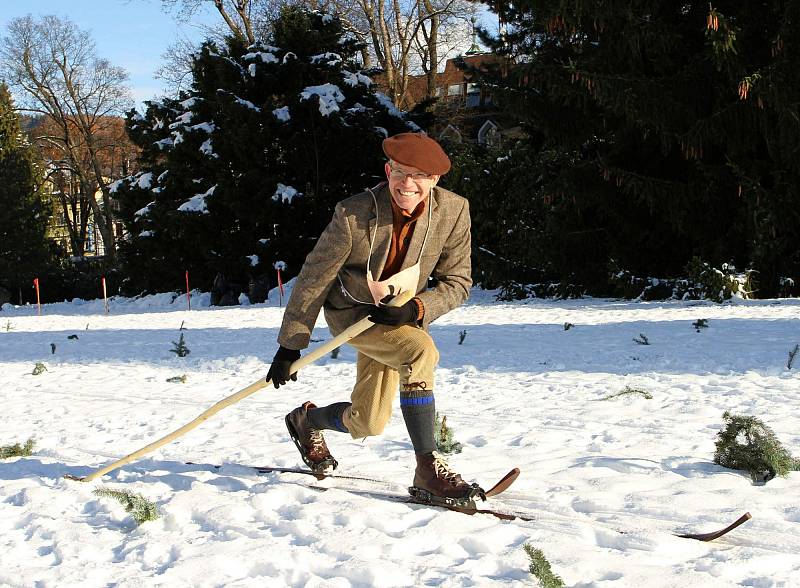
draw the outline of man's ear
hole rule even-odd
[[[438,182],[441,176],[435,175],[434,174],[432,181],[432,186],[435,186]]]
[[[388,180],[390,179],[391,169],[390,163],[387,161],[384,166],[384,168],[387,181]]]

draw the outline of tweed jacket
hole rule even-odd
[[[293,349],[302,349],[308,346],[312,329],[323,305],[327,323],[334,336],[369,314],[372,305],[355,302],[372,300],[366,279],[366,272],[371,238],[375,230],[375,240],[370,264],[373,276],[380,276],[388,255],[392,234],[392,207],[388,188],[385,184],[373,190],[377,201],[377,215],[373,198],[368,190],[337,203],[332,219],[305,260],[286,307],[278,339],[280,345]],[[420,276],[417,293],[425,308],[422,327],[427,329],[429,323],[467,300],[471,284],[471,224],[467,199],[434,185],[429,198],[430,212],[430,228],[427,209],[417,221],[401,270],[411,266],[420,260]],[[428,290],[428,277],[434,278],[434,285]],[[429,232],[423,252],[422,247],[428,227]],[[348,296],[341,287],[342,283],[352,297]]]

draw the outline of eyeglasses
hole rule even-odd
[[[406,172],[395,168],[391,168],[390,174],[393,179],[400,180],[405,180],[406,177],[410,177],[414,181],[426,180],[430,180],[433,176],[430,174],[423,172]]]

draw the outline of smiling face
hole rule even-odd
[[[440,176],[428,174],[417,168],[400,164],[390,160],[384,167],[388,182],[389,190],[394,201],[400,208],[408,212],[413,211],[419,203],[426,199],[430,193],[431,189],[438,181]]]

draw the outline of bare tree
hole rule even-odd
[[[384,73],[385,84],[394,103],[402,108],[409,105],[409,79],[411,75],[424,74],[428,77],[427,90],[428,97],[434,97],[436,73],[446,59],[460,47],[468,46],[471,32],[470,20],[477,13],[477,6],[467,0],[304,0],[305,5],[335,13],[342,19],[346,29],[367,46],[362,55],[365,68],[371,67],[373,61]]]
[[[221,17],[229,34],[233,35],[249,45],[255,43],[257,39],[263,38],[263,34],[269,26],[269,22],[277,13],[282,5],[290,0],[161,0],[162,6],[166,11],[177,11],[182,20],[190,19],[206,6],[212,5]],[[219,30],[212,27],[207,29],[210,38],[219,37]]]
[[[176,97],[182,90],[187,90],[191,82],[191,78],[194,54],[199,50],[197,45],[185,38],[181,38],[171,44],[161,56],[162,64],[154,73],[155,77],[164,81]]]
[[[116,173],[103,162],[109,145],[102,137],[106,134],[109,118],[120,115],[133,104],[126,83],[128,73],[95,55],[94,43],[88,33],[79,29],[73,22],[53,16],[33,17],[29,16],[12,20],[0,45],[3,76],[20,97],[21,109],[44,117],[50,123],[48,132],[38,139],[59,154],[53,169],[61,171],[67,170],[90,208],[103,240],[107,255],[115,257],[114,213],[109,186]],[[102,194],[100,203],[94,196],[98,189]]]
[[[223,28],[206,28],[208,37],[218,39],[226,34],[232,34],[248,43],[267,37],[273,20],[277,17],[282,7],[288,5],[301,5],[307,8],[334,14],[340,18],[346,31],[364,44],[361,53],[363,66],[368,69],[374,66],[382,70],[386,87],[394,103],[402,108],[409,105],[409,77],[420,73],[427,76],[427,96],[434,97],[436,87],[435,82],[438,69],[460,47],[469,46],[471,30],[470,20],[478,11],[477,4],[468,0],[160,0],[166,10],[178,10],[182,20],[190,19],[205,6],[213,4],[225,24]],[[190,60],[186,59],[195,49],[178,42],[164,56],[166,62],[159,72],[176,88],[180,88],[180,78],[190,70]]]

